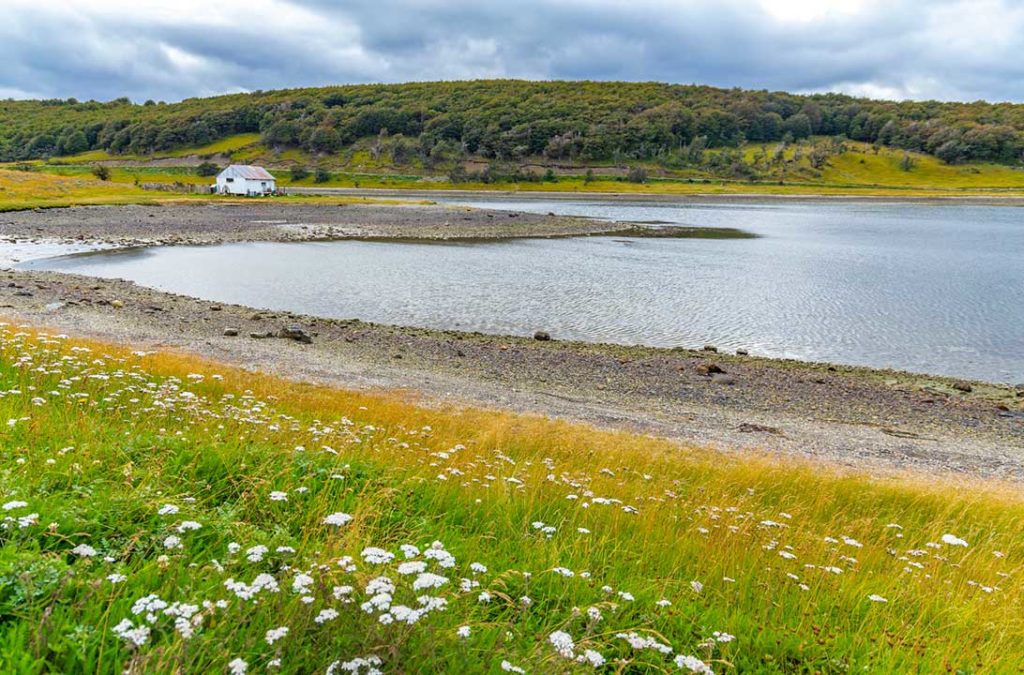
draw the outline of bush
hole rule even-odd
[[[633,183],[646,183],[648,179],[647,170],[642,167],[631,167],[628,172],[626,178],[627,181]]]
[[[314,177],[314,182],[319,183],[325,183],[331,181],[331,175],[329,171],[321,167],[317,168]]]
[[[220,170],[218,166],[211,162],[203,162],[197,166],[196,171],[199,176],[214,176],[218,174]]]
[[[109,168],[103,165],[97,165],[93,167],[92,172],[93,175],[100,180],[104,181],[108,181],[111,177],[111,172]]]
[[[309,170],[304,166],[299,165],[291,167],[290,174],[291,180],[296,182],[307,178],[310,174]]]

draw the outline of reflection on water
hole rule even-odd
[[[230,244],[201,247],[168,247],[40,261],[29,266],[128,279],[150,286],[223,302],[388,323],[523,335],[542,328],[557,338],[667,346],[715,344],[723,348],[745,348],[756,354],[916,370],[1000,381],[1024,381],[1024,210],[1004,207],[845,203],[670,205],[665,204],[525,201],[487,206],[714,227],[735,227],[762,235],[755,239],[645,239],[612,237],[441,244],[364,242]]]

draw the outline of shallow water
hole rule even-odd
[[[755,354],[894,368],[1008,382],[1024,382],[1024,210],[1010,207],[842,202],[671,204],[632,202],[459,201],[483,206],[712,227],[735,227],[762,235],[755,239],[649,239],[606,237],[443,244],[362,242],[229,244],[201,247],[172,247],[104,253],[36,261],[24,266],[131,279],[145,285],[218,301],[386,323],[525,335],[542,328],[557,338],[663,346],[713,344],[726,349],[744,348]]]

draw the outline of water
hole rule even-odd
[[[385,323],[525,335],[542,328],[557,338],[663,346],[746,348],[753,354],[894,368],[1004,382],[1024,382],[1024,210],[1010,207],[848,202],[699,203],[695,204],[538,200],[461,202],[484,206],[713,227],[735,227],[763,235],[756,239],[630,239],[606,237],[443,244],[362,242],[229,244],[201,247],[170,247],[66,257],[28,263],[24,266],[131,279],[144,285],[223,302]]]

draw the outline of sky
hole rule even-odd
[[[0,0],[0,98],[154,99],[168,101],[240,91],[352,83],[497,78],[658,81],[798,92],[835,91],[878,98],[905,99],[1024,101],[1024,0],[229,0]]]

